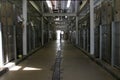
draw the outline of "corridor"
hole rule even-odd
[[[31,56],[26,59],[18,65],[15,66],[10,69],[10,71],[9,71],[0,77],[0,80],[52,80],[53,72],[54,65],[57,51],[61,49],[62,56],[62,59],[60,69],[60,79],[63,80],[116,80],[111,75],[98,65],[94,62],[89,59],[86,55],[67,41],[62,41],[60,46],[60,42],[58,41],[53,41],[49,43],[43,48],[37,51]],[[60,47],[61,45],[61,48]]]

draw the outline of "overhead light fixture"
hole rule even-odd
[[[60,20],[60,19],[59,17],[54,20],[58,21]]]
[[[48,7],[52,9],[52,4],[50,0],[46,0],[46,2],[48,6]]]
[[[57,7],[57,1],[54,1],[55,5],[55,10]]]
[[[67,8],[69,8],[71,3],[71,0],[68,0],[67,4]]]
[[[39,12],[40,12],[39,8],[34,1],[29,1],[30,4]]]
[[[52,0],[51,2],[53,5],[53,7],[51,8],[56,9],[57,7],[57,1],[56,0]]]

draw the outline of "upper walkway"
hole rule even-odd
[[[60,69],[60,78],[63,80],[117,80],[111,76],[111,75],[98,65],[96,63],[89,59],[89,57],[87,56],[82,52],[78,49],[73,46],[68,42],[64,41],[62,41],[61,46],[59,41],[53,42],[51,42],[43,48],[34,53],[33,55],[29,57],[18,65],[10,69],[11,70],[0,77],[0,80],[52,80],[53,72],[54,67],[55,69],[54,62],[55,64],[56,53],[59,51],[61,51],[62,55],[61,54],[62,58]]]

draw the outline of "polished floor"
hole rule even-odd
[[[10,69],[11,70],[0,77],[0,80],[52,80],[52,77],[53,73],[52,69],[54,65],[56,54],[59,49],[60,51],[60,45],[59,41],[55,41],[57,42],[52,42],[48,44],[48,45],[41,49],[31,56],[22,62],[18,65]],[[61,75],[60,75],[61,80],[115,80],[112,76],[98,65],[92,61],[78,49],[74,47],[68,42],[63,41],[62,44],[61,48],[62,56],[61,71]]]

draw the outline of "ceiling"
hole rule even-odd
[[[77,9],[79,13],[79,8],[82,8],[78,6],[80,6],[80,5],[84,6],[85,5],[81,5],[86,1],[88,0],[72,0],[71,1],[70,5],[68,8],[67,5],[69,0],[48,0],[49,1],[51,2],[52,8],[48,7],[47,2],[47,0],[45,0],[44,1],[44,13],[76,13],[75,9],[76,11],[75,7],[76,9],[76,4],[77,6],[78,4]],[[63,25],[67,26],[64,24],[70,23],[67,21],[71,19],[71,17],[70,17],[66,15],[67,16],[53,16],[49,16],[49,19],[51,17],[52,19],[52,24],[53,22],[58,26],[65,26]],[[37,6],[39,7],[39,8],[41,12],[41,0],[28,0],[30,1],[34,1]],[[75,2],[77,1],[77,3]]]

